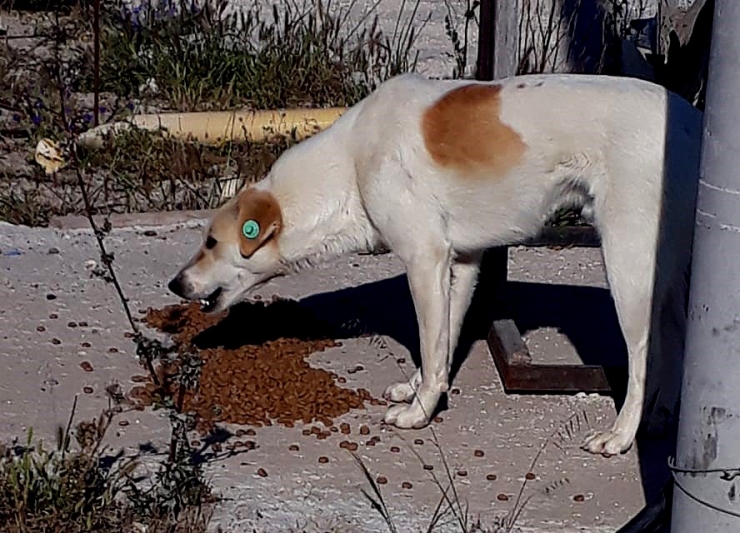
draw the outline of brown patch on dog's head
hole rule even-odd
[[[280,207],[274,196],[270,192],[247,189],[239,193],[236,202],[237,218],[237,225],[239,233],[239,245],[242,256],[249,257],[277,235],[282,227],[282,215]]]
[[[254,189],[245,189],[218,210],[211,223],[208,234],[201,249],[192,262],[218,260],[224,250],[218,246],[221,242],[232,243],[238,242],[240,252],[243,257],[249,258],[259,249],[275,238],[282,227],[282,214],[278,202],[271,193]]]
[[[469,173],[503,176],[520,162],[527,147],[518,133],[501,121],[501,114],[500,86],[491,84],[471,84],[450,91],[425,111],[422,118],[422,131],[426,148],[434,161],[444,168],[454,169]]]

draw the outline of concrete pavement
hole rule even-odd
[[[613,531],[643,506],[645,490],[655,490],[660,481],[645,479],[643,473],[661,469],[651,452],[661,443],[647,443],[623,456],[607,459],[589,455],[578,449],[586,421],[593,426],[609,425],[615,416],[614,402],[607,397],[505,395],[485,343],[473,334],[471,349],[452,385],[459,390],[432,429],[403,432],[380,428],[384,406],[352,411],[337,421],[350,423],[350,438],[361,443],[357,452],[374,475],[384,476],[383,495],[399,531],[425,531],[441,493],[432,475],[446,482],[444,462],[449,466],[461,503],[468,506],[471,523],[479,519],[484,530],[496,531],[495,523],[511,509],[537,451],[545,445],[524,494],[533,495],[516,525],[523,531]],[[38,436],[51,439],[58,424],[65,424],[75,395],[79,395],[78,420],[95,416],[106,404],[105,386],[115,381],[130,390],[132,376],[143,373],[136,360],[120,304],[112,286],[89,274],[99,255],[89,229],[33,229],[0,223],[0,358],[3,370],[0,374],[0,435],[23,437],[30,426]],[[359,467],[339,443],[344,437],[335,435],[322,441],[302,435],[302,423],[291,429],[276,425],[256,429],[257,449],[231,456],[208,449],[207,472],[224,500],[213,519],[228,531],[304,531],[371,532],[387,530],[381,518],[370,506],[361,491],[370,489]],[[392,256],[348,256],[328,261],[315,269],[266,284],[257,293],[298,299],[319,317],[335,321],[351,318],[367,321],[380,337],[343,339],[341,346],[310,356],[310,363],[346,377],[346,387],[369,389],[378,398],[387,385],[411,373],[415,338],[413,309],[399,260]],[[573,343],[587,356],[615,344],[615,323],[597,249],[512,249],[510,263],[513,311],[538,360],[573,359]],[[160,226],[151,215],[142,228],[130,217],[106,239],[133,311],[176,303],[164,285],[199,242],[199,220]],[[165,456],[169,425],[160,412],[148,411],[125,414],[127,425],[118,426],[110,436],[110,447],[141,456],[152,467]],[[550,437],[568,418],[579,414],[580,430],[572,425],[554,445]],[[357,431],[364,423],[381,442],[367,447]],[[441,531],[461,530],[448,516]],[[299,452],[288,450],[291,444],[299,444]],[[267,477],[256,474],[263,467]]]

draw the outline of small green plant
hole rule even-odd
[[[118,467],[107,469],[102,467],[102,438],[112,418],[112,413],[108,411],[97,420],[80,426],[75,431],[71,430],[72,416],[66,429],[59,428],[56,447],[50,450],[46,449],[41,442],[34,443],[33,431],[29,429],[25,445],[0,448],[0,523],[0,531],[68,531],[72,533],[86,531],[114,531],[119,529],[123,506],[118,499],[127,483],[127,479],[136,463],[127,462]],[[77,439],[78,449],[72,450],[72,433]]]
[[[112,402],[97,419],[80,422],[73,427],[76,399],[66,428],[58,428],[56,446],[48,450],[42,442],[34,438],[33,431],[29,429],[25,443],[0,447],[0,533],[15,533],[55,532],[63,533],[116,533],[133,530],[135,525],[156,532],[170,531],[175,527],[187,526],[187,531],[205,531],[208,515],[207,505],[212,499],[209,485],[204,480],[200,469],[182,447],[180,456],[162,466],[150,487],[143,490],[135,477],[138,461],[108,455],[103,442],[112,422],[124,409],[118,401],[121,396],[116,386],[110,386],[109,391]]]
[[[137,518],[133,508],[126,500],[126,494],[131,485],[132,474],[137,465],[133,460],[120,462],[112,466],[107,466],[103,439],[115,415],[120,411],[120,407],[109,408],[102,413],[98,419],[80,423],[72,429],[76,404],[76,399],[67,427],[58,429],[56,447],[48,450],[41,441],[34,441],[32,429],[29,429],[24,446],[17,443],[0,448],[0,532],[60,531],[71,532],[120,531]],[[73,436],[77,446],[72,445]]]

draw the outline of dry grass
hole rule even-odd
[[[102,3],[100,19],[100,76],[95,77],[92,3],[51,3],[53,11],[37,11],[40,4],[15,3],[13,7],[34,11],[21,14],[26,29],[33,29],[35,38],[5,41],[0,65],[0,128],[8,140],[0,142],[0,154],[13,158],[12,164],[0,162],[0,219],[27,225],[45,225],[52,215],[82,214],[74,173],[67,168],[48,178],[33,161],[33,148],[42,137],[64,142],[98,123],[124,119],[133,112],[160,110],[192,111],[217,109],[352,106],[390,76],[415,69],[414,45],[424,22],[416,19],[419,0],[404,2],[392,36],[383,35],[372,12],[359,20],[349,17],[353,4],[343,8],[327,0],[316,0],[303,9],[294,1],[266,13],[254,4],[245,12],[229,13],[223,0],[173,0],[144,3],[133,9],[120,0]],[[262,178],[268,165],[295,140],[279,139],[263,144],[230,145],[216,149],[170,141],[156,133],[134,132],[111,141],[99,154],[80,155],[95,213],[211,208],[219,204],[223,177],[251,181]]]

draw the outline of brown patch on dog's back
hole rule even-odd
[[[521,136],[509,126],[503,123],[500,116],[501,111],[500,86],[491,84],[471,84],[450,91],[425,111],[422,117],[422,130],[425,146],[434,161],[442,167],[473,173],[477,176],[488,175],[502,176],[520,163],[526,148]]]

